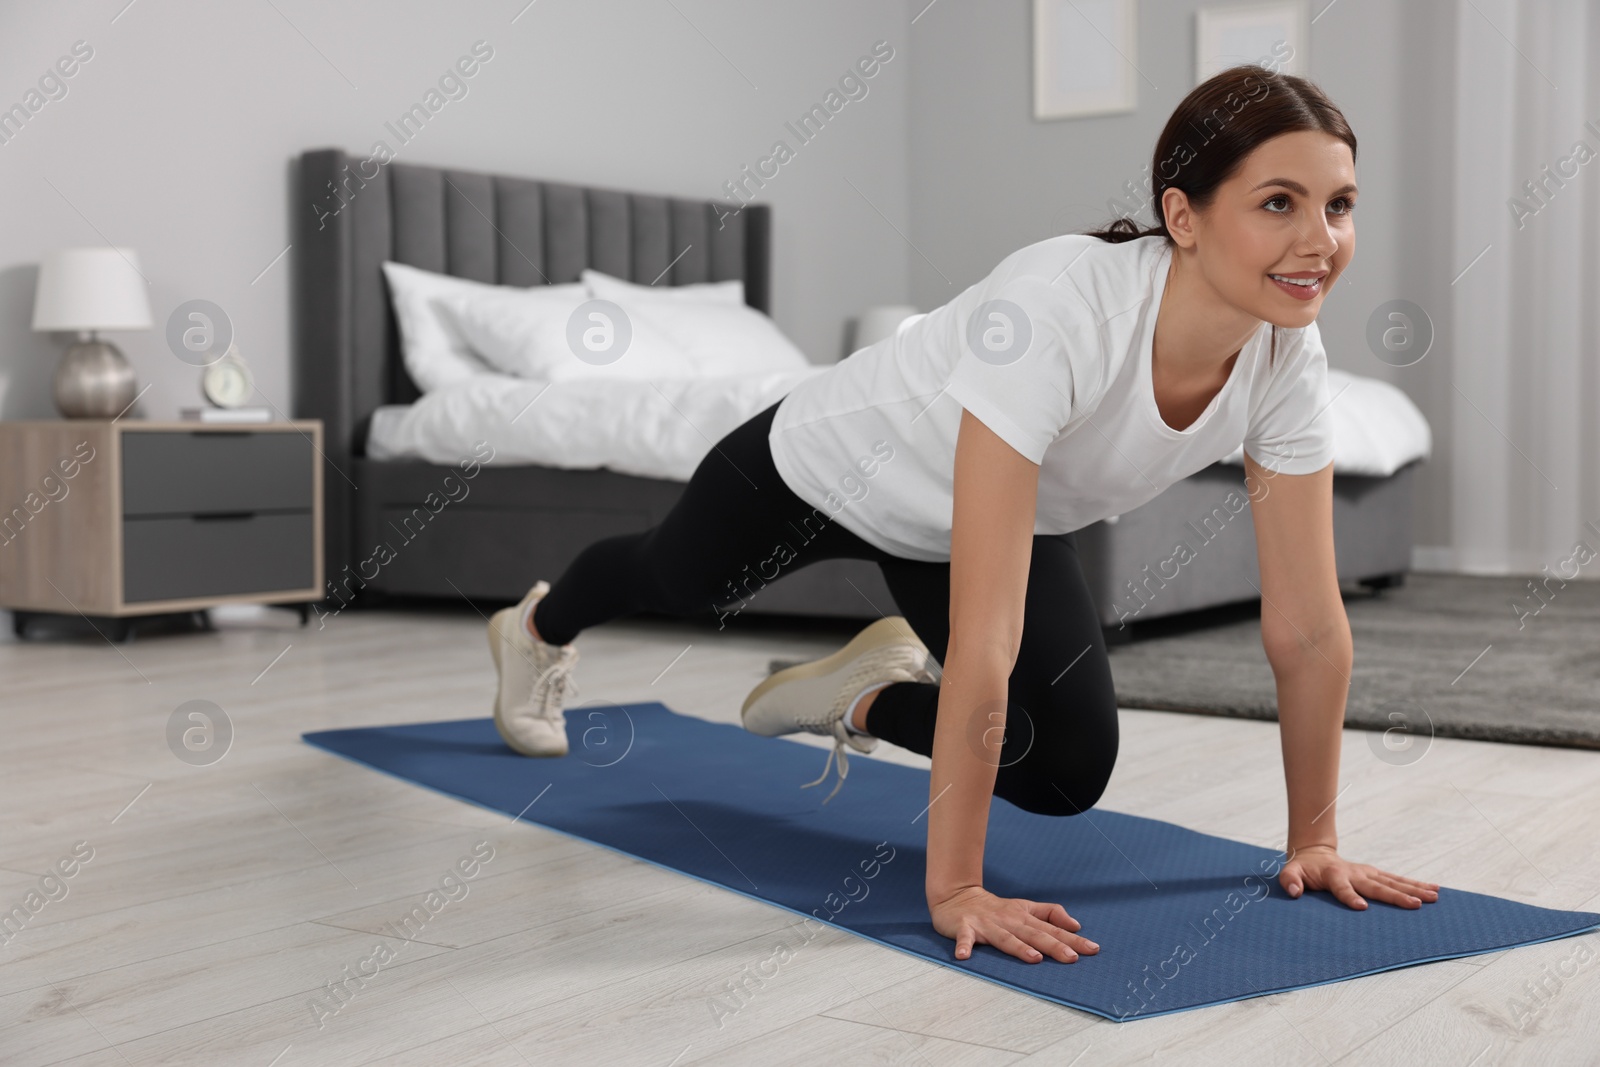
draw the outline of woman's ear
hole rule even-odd
[[[1173,241],[1180,247],[1186,249],[1193,247],[1196,240],[1194,231],[1195,213],[1185,192],[1176,188],[1169,188],[1163,191],[1161,200],[1167,231]]]

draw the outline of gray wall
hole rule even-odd
[[[289,409],[289,254],[267,269],[291,239],[288,192],[289,161],[305,147],[340,146],[364,156],[381,137],[400,160],[707,198],[785,139],[795,153],[758,195],[775,210],[775,320],[814,362],[831,362],[845,353],[847,320],[866,305],[904,300],[909,265],[892,226],[907,229],[909,20],[903,5],[844,1],[749,5],[730,0],[627,0],[603,4],[556,0],[455,4],[409,0],[256,0],[226,4],[196,0],[99,0],[81,4],[7,4],[0,11],[0,107],[7,107],[79,39],[95,54],[0,150],[0,201],[8,206],[0,236],[0,418],[54,417],[49,383],[63,340],[29,331],[36,263],[52,247],[109,243],[134,247],[148,276],[155,330],[113,335],[150,388],[136,413],[163,418],[200,401],[197,371],[167,351],[162,325],[175,306],[194,297],[212,300],[228,311],[265,403]],[[384,129],[481,38],[494,56],[404,147]],[[808,111],[881,38],[895,48],[894,58],[805,145],[783,125]]]
[[[1107,201],[1124,196],[1123,182],[1141,184],[1161,128],[1195,81],[1195,0],[1145,0],[1139,5],[1138,110],[1122,115],[1039,122],[1032,119],[1032,2],[985,3],[940,0],[911,27],[913,44],[910,177],[912,302],[925,309],[945,302],[1017,248],[1053,235],[1095,229],[1115,216]],[[1361,188],[1356,256],[1318,318],[1332,367],[1393,382],[1408,391],[1433,425],[1436,457],[1419,472],[1416,536],[1420,546],[1450,542],[1448,444],[1450,389],[1440,357],[1400,370],[1380,362],[1365,345],[1365,324],[1373,309],[1392,298],[1408,298],[1427,308],[1448,308],[1450,202],[1438,163],[1450,159],[1449,51],[1454,16],[1445,0],[1340,0],[1312,25],[1308,73],[1341,108],[1358,136],[1357,180]],[[1437,327],[1448,328],[1448,315],[1435,315]]]

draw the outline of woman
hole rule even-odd
[[[543,582],[491,621],[489,639],[502,675],[495,717],[508,744],[529,756],[567,752],[561,701],[580,629],[642,609],[687,614],[740,599],[758,562],[790,569],[839,556],[877,561],[903,615],[875,621],[832,657],[774,673],[745,700],[743,723],[763,736],[808,731],[832,736],[842,785],[849,748],[869,753],[879,738],[932,757],[925,894],[935,929],[955,941],[958,960],[984,942],[1031,963],[1098,951],[1060,903],[1000,898],[982,888],[983,848],[991,793],[1029,811],[1070,817],[1094,805],[1108,782],[1118,749],[1117,707],[1103,638],[1070,531],[1130,510],[1243,445],[1261,573],[1263,643],[1277,681],[1290,830],[1279,882],[1291,897],[1322,888],[1357,910],[1368,897],[1410,909],[1437,898],[1437,886],[1349,861],[1338,854],[1334,805],[1352,645],[1335,574],[1326,362],[1315,321],[1325,295],[1353,257],[1356,140],[1339,110],[1310,82],[1251,65],[1223,71],[1190,93],[1167,122],[1152,161],[1154,228],[1140,231],[1126,218],[1099,232],[1046,239],[1007,256],[984,281],[801,385],[725,437],[701,462],[675,507],[657,528],[592,544],[551,587]]]

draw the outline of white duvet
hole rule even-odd
[[[531,464],[574,469],[605,468],[632,475],[685,481],[719,438],[781,398],[798,383],[829,368],[816,366],[800,370],[746,375],[658,380],[575,379],[550,383],[498,375],[477,375],[430,392],[413,404],[385,406],[373,414],[366,454],[375,459],[419,459],[447,465],[478,457],[479,441],[493,448],[491,466]],[[1387,382],[1328,369],[1335,444],[1335,472],[1386,477],[1405,464],[1431,454],[1431,433],[1423,414],[1401,390]],[[1243,445],[1222,461],[1243,466]]]
[[[549,382],[496,375],[477,375],[430,392],[411,405],[382,407],[373,415],[366,453],[376,459],[419,458],[444,465],[472,458],[477,442],[487,442],[494,450],[490,465],[534,464],[573,469],[607,468],[624,474],[687,481],[701,459],[721,437],[778,400],[800,382],[827,369],[819,365],[801,370],[743,375],[652,380],[583,378]]]

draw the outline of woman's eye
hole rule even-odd
[[[1287,214],[1289,207],[1289,197],[1285,194],[1280,194],[1271,198],[1262,205],[1271,213],[1282,214]],[[1330,209],[1334,205],[1344,205],[1343,210],[1336,210],[1332,212],[1336,215],[1343,216],[1351,213],[1355,206],[1355,202],[1345,197],[1339,197],[1330,202]],[[1272,208],[1273,204],[1283,203],[1285,210],[1277,210]]]

